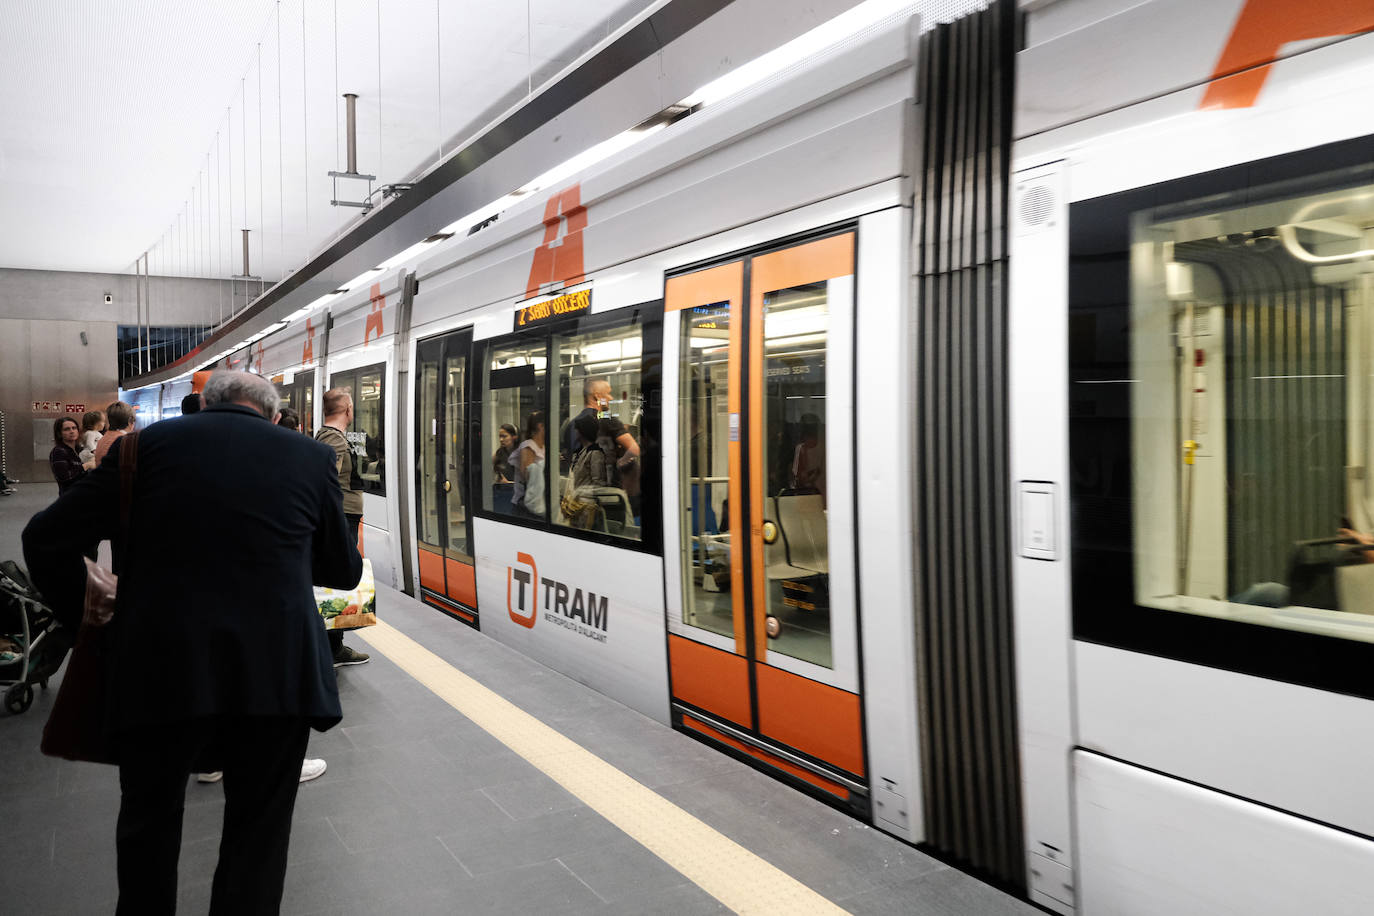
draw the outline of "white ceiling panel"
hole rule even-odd
[[[0,267],[124,272],[146,250],[153,273],[219,277],[241,272],[239,228],[252,229],[252,271],[272,281],[303,264],[361,212],[331,205],[332,185],[328,170],[345,168],[342,92],[358,93],[358,168],[385,183],[404,181],[431,165],[498,112],[656,0],[204,0],[130,0],[117,4],[95,0],[27,0],[7,5],[0,48]],[[367,184],[340,181],[340,196],[361,199]]]

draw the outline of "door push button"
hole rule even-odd
[[[1020,555],[1028,558],[1048,560],[1057,560],[1059,547],[1056,519],[1057,485],[1042,481],[1020,481],[1018,485],[1018,526]]]

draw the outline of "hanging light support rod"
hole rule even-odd
[[[333,180],[333,193],[332,206],[343,206],[359,208],[366,212],[373,208],[371,201],[373,195],[372,182],[376,180],[376,175],[360,174],[357,170],[357,140],[356,109],[357,93],[343,93],[346,106],[347,171],[332,170],[327,173]],[[368,193],[362,201],[340,200],[337,183],[340,178],[368,181]]]

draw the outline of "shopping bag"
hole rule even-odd
[[[376,614],[376,590],[370,559],[364,558],[362,576],[357,586],[351,589],[338,589],[316,586],[314,590],[317,607],[327,629],[343,630],[375,625],[377,621]]]

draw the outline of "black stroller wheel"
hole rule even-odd
[[[33,698],[33,688],[28,684],[22,683],[11,686],[4,694],[4,707],[12,714],[18,715],[24,713],[31,705]]]

